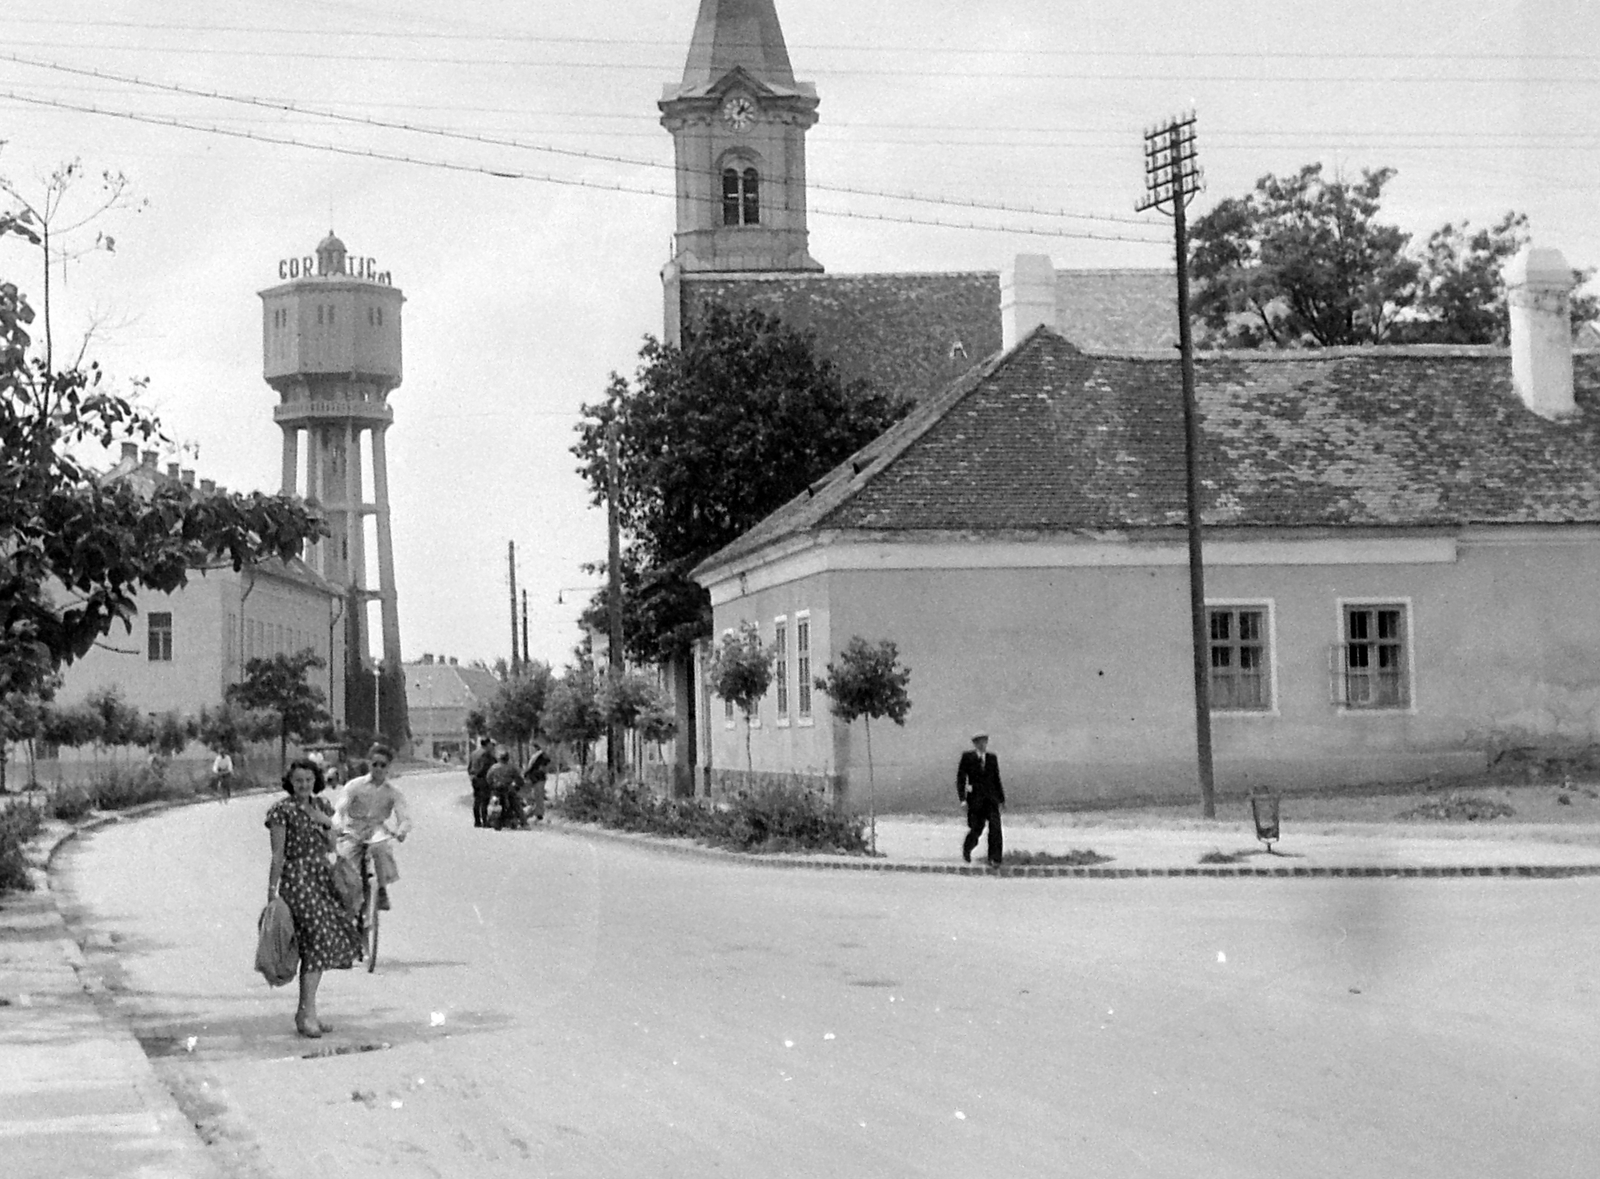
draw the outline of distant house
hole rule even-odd
[[[270,559],[236,572],[228,563],[191,573],[187,586],[171,594],[139,593],[131,633],[116,626],[84,656],[65,668],[57,701],[75,704],[100,688],[117,687],[131,706],[149,715],[175,711],[191,717],[222,702],[227,687],[242,680],[242,669],[253,658],[311,649],[329,665],[309,672],[308,681],[323,692],[334,715],[343,707],[345,631],[342,621],[344,603],[339,591],[302,561]],[[151,489],[165,482],[195,484],[194,473],[171,463],[163,471],[154,451],[139,452],[136,443],[123,443],[121,461],[103,476],[104,481]],[[66,759],[91,758],[91,750],[65,751]],[[210,480],[199,483],[203,492],[216,490]],[[342,670],[330,678],[329,667]],[[203,756],[196,746],[189,756]]]
[[[1573,353],[1563,317],[1570,275],[1556,251],[1532,251],[1512,264],[1512,348],[1365,348],[1205,355],[1197,362],[1212,724],[1219,789],[1306,788],[1474,770],[1505,743],[1600,741],[1600,424],[1600,353]],[[908,418],[695,570],[711,594],[717,633],[752,621],[778,650],[780,674],[750,733],[754,770],[809,778],[853,797],[865,784],[862,728],[836,725],[811,681],[853,636],[895,640],[912,675],[908,724],[873,726],[878,805],[912,809],[953,804],[955,759],[974,730],[988,731],[1015,803],[1050,804],[1110,797],[1192,795],[1196,777],[1179,362],[1170,354],[1091,354],[1013,309],[1005,328],[1017,345],[923,402]],[[701,700],[701,783],[717,791],[744,781],[744,722],[708,696]]]
[[[485,708],[499,690],[500,682],[488,669],[459,665],[455,659],[425,655],[420,662],[404,664],[414,752],[419,756],[451,761],[464,761],[468,751],[467,716],[472,710]]]

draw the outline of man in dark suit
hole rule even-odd
[[[487,780],[488,771],[495,763],[495,756],[489,737],[480,738],[478,746],[469,759],[467,769],[473,795],[473,813],[474,827],[488,827],[488,809],[491,796],[491,790]]]
[[[968,862],[983,830],[987,824],[987,859],[991,867],[1000,867],[1003,851],[1001,820],[1001,808],[1005,801],[997,758],[987,752],[987,734],[979,733],[972,736],[973,749],[963,753],[959,761],[956,786],[958,798],[967,804],[969,829],[962,846],[963,859]]]

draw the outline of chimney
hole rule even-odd
[[[138,446],[136,442],[132,442],[124,441],[121,445],[121,455],[122,461],[138,462]]]
[[[1047,255],[1017,255],[1012,263],[1001,271],[1000,280],[1003,349],[1008,351],[1041,324],[1056,327],[1056,275],[1052,260]]]
[[[195,471],[186,469],[180,472],[180,478],[183,485],[191,488],[195,486]]]
[[[1533,412],[1551,420],[1575,414],[1571,327],[1569,315],[1569,295],[1574,284],[1572,270],[1558,249],[1525,246],[1502,271],[1507,290],[1513,385],[1526,406]]]
[[[167,475],[174,480],[180,479],[180,464],[176,462],[172,462],[167,465]]]
[[[200,482],[200,488],[203,493],[208,495],[213,494],[216,490],[216,485],[214,480],[208,479],[202,479]]]
[[[142,466],[154,469],[157,465],[158,453],[153,450],[146,450],[142,452]]]
[[[424,653],[421,661],[425,666],[434,664],[434,656],[430,653]]]

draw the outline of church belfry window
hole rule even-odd
[[[760,225],[759,175],[754,168],[745,168],[742,172],[730,166],[722,172],[723,206],[723,224],[727,226]]]

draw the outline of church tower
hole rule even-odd
[[[795,81],[773,0],[702,0],[681,83],[666,85],[660,102],[661,122],[674,138],[676,162],[676,228],[673,257],[664,275],[670,289],[677,274],[695,272],[817,272],[823,268],[809,256],[806,211],[805,133],[817,120],[818,99],[813,84]]]

